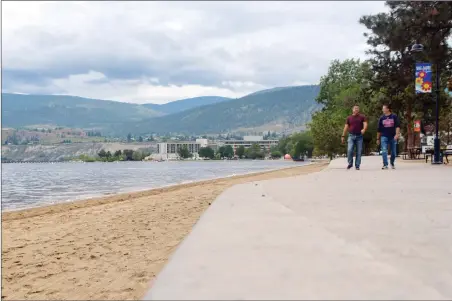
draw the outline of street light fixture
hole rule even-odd
[[[442,159],[440,155],[440,149],[439,126],[439,112],[440,90],[440,79],[439,64],[437,61],[436,66],[436,87],[435,91],[436,109],[435,135],[434,142],[434,154],[432,162],[432,164],[442,164]],[[417,53],[422,52],[424,51],[424,47],[422,44],[416,43],[411,47],[411,52]]]
[[[411,52],[423,52],[424,50],[424,46],[421,44],[417,44],[417,43],[413,45],[412,44]]]

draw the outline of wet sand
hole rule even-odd
[[[238,176],[140,192],[123,194],[7,213],[2,213],[2,299],[7,300],[31,299],[36,300],[134,300],[142,298],[148,288],[150,282],[161,269],[177,246],[189,232],[204,211],[224,190],[233,185],[249,182],[300,175],[319,171],[326,167],[328,163],[315,164],[250,175]]]

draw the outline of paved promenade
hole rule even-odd
[[[345,169],[345,159],[334,160],[327,169],[321,172],[298,177],[265,181],[235,186],[225,192],[214,202],[173,255],[169,262],[158,276],[149,293],[145,296],[145,300],[234,300],[323,299],[400,300],[404,299],[431,300],[452,299],[452,168],[419,163],[399,163],[396,170],[381,170],[381,157],[364,157],[360,171]]]

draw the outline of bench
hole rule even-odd
[[[398,155],[402,156],[403,160],[407,160],[408,159],[408,155],[410,155],[406,152],[402,152]]]
[[[421,158],[421,155],[425,155],[422,152],[422,148],[418,147],[408,147],[408,151],[404,158],[405,160],[405,158],[413,160],[419,160],[424,158]]]
[[[452,155],[452,148],[449,148],[449,145],[448,148],[445,150],[441,150],[442,155],[446,162],[443,164],[449,164],[449,161],[448,156],[451,155]],[[430,151],[426,151],[425,156],[425,162],[427,163],[430,156],[430,160],[431,162],[434,155],[434,151],[432,150],[428,150]]]
[[[444,151],[443,152],[443,158],[445,158],[446,162],[445,164],[449,164],[448,156],[451,155],[452,157],[452,145],[448,145]]]

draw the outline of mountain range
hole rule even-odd
[[[147,134],[151,133],[166,134],[170,133],[187,134],[200,134],[259,130],[263,131],[284,129],[303,126],[310,121],[312,113],[322,108],[315,100],[320,88],[316,85],[275,88],[256,92],[240,98],[234,99],[215,96],[206,96],[180,100],[161,105],[155,104],[145,104],[141,105],[115,101],[92,99],[70,96],[48,95],[31,95],[2,93],[2,127],[21,128],[42,125],[50,125],[89,129],[97,129],[108,135]]]
[[[205,105],[213,104],[225,101],[231,100],[231,98],[222,97],[216,96],[200,96],[202,97],[197,97],[179,100],[171,102],[164,104],[145,104],[142,106],[164,114],[171,114],[176,113]]]

